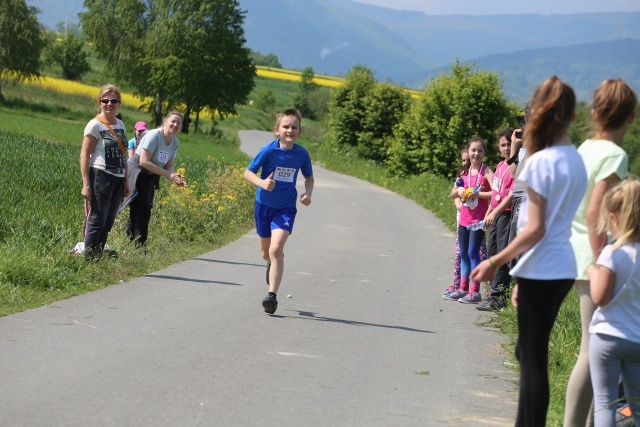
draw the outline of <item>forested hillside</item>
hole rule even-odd
[[[538,84],[551,75],[557,75],[575,88],[579,100],[589,101],[593,91],[605,78],[622,78],[638,91],[640,87],[640,40],[626,39],[613,41],[581,44],[552,48],[525,50],[476,58],[472,60],[479,68],[488,69],[500,74],[504,80],[504,90],[511,98],[522,102],[526,101]],[[416,82],[424,82],[444,71],[447,66],[431,71],[425,76],[416,76]]]

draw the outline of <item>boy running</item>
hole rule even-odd
[[[274,131],[277,139],[262,147],[249,165],[244,175],[246,179],[257,187],[256,200],[254,211],[257,233],[260,238],[260,254],[267,263],[267,282],[270,290],[262,302],[265,313],[274,314],[277,308],[276,295],[282,279],[284,267],[283,247],[292,231],[297,210],[296,205],[297,194],[296,183],[299,170],[304,178],[305,191],[300,197],[300,202],[306,206],[310,205],[314,182],[311,160],[308,151],[295,143],[301,132],[301,115],[297,109],[289,109],[277,115]],[[260,176],[256,175],[261,168]]]

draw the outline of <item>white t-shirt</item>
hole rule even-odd
[[[519,258],[517,264],[510,272],[511,276],[535,280],[574,279],[577,273],[575,256],[570,243],[571,222],[586,190],[587,176],[583,160],[574,145],[554,145],[535,153],[526,160],[521,173],[517,178],[524,185],[525,190],[517,226],[520,233],[528,221],[528,189],[533,190],[546,200],[545,221],[545,233],[541,240]]]
[[[90,166],[96,169],[102,170],[115,176],[124,177],[127,159],[122,149],[127,149],[123,142],[127,141],[125,134],[125,127],[123,122],[119,120],[111,127],[121,140],[121,142],[115,137],[108,127],[98,120],[94,118],[88,122],[84,131],[84,135],[92,135],[97,141],[94,151],[90,155]]]
[[[611,301],[604,307],[597,308],[588,329],[591,334],[598,333],[616,337],[640,344],[640,265],[638,258],[640,251],[640,244],[626,244],[616,250],[610,245],[605,246],[596,264],[607,268],[615,273],[615,281]]]
[[[146,132],[143,136],[136,151],[138,154],[142,153],[142,149],[146,149],[152,153],[151,161],[156,165],[162,168],[173,158],[175,157],[179,143],[177,138],[174,135],[168,145],[164,139],[164,135],[161,129],[154,129]]]

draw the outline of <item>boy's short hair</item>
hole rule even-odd
[[[506,128],[499,130],[496,134],[497,142],[499,146],[500,142],[500,140],[503,136],[509,142],[511,142],[511,138],[514,131],[510,128]]]
[[[287,109],[280,113],[276,116],[276,122],[275,127],[277,128],[279,125],[282,118],[282,117],[289,116],[293,116],[297,118],[299,126],[301,127],[301,123],[302,119],[301,114],[298,109],[291,108],[293,109]]]

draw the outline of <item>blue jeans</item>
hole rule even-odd
[[[478,230],[470,231],[464,226],[458,225],[458,237],[460,249],[461,267],[461,277],[467,279],[469,278],[472,270],[481,262],[480,255],[480,247],[484,239],[485,234],[483,230]]]
[[[618,388],[620,375],[622,375],[626,399],[630,406],[636,426],[640,426],[640,344],[616,337],[602,334],[591,334],[589,350],[590,369],[594,395],[594,415],[595,425],[606,427],[616,427],[616,416],[617,402],[619,398]]]

